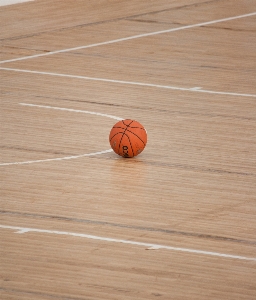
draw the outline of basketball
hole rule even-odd
[[[141,153],[144,149],[146,145],[147,141],[147,133],[144,127],[138,122],[134,120],[127,119],[118,122],[114,125],[110,132],[109,137],[109,141],[111,146],[115,153],[121,156],[126,158],[130,158],[136,156]]]

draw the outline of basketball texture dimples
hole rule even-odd
[[[110,132],[109,137],[109,141],[111,146],[115,153],[121,156],[126,158],[130,158],[136,156],[141,153],[144,149],[146,145],[147,141],[147,134],[145,128],[138,122],[134,120],[127,119],[118,122],[114,125]]]

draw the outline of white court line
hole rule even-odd
[[[117,120],[123,120],[123,118],[121,118],[111,115],[105,114],[89,111],[83,110],[79,110],[66,108],[50,106],[41,105],[25,103],[19,103],[20,105],[25,106],[35,107],[44,108],[59,110],[72,112],[81,113],[90,114],[100,116],[111,118]]]
[[[58,161],[74,159],[85,157],[93,156],[111,152],[113,151],[112,149],[108,149],[108,150],[101,151],[87,154],[78,155],[74,156],[70,156],[58,158],[45,159],[39,160],[34,160],[28,161],[18,162],[0,163],[0,167],[1,166],[20,165],[36,163],[47,162],[54,161]],[[20,105],[34,107],[45,108],[59,110],[73,112],[79,113],[83,113],[101,116],[111,118],[117,120],[122,120],[124,119],[118,117],[106,114],[102,114],[100,113],[82,110],[78,110],[65,108],[48,106],[31,104],[24,103],[20,103]]]
[[[126,240],[109,238],[79,233],[68,232],[64,231],[46,230],[43,229],[29,228],[12,226],[0,225],[0,228],[7,229],[18,230],[15,232],[21,234],[31,232],[51,234],[60,235],[67,235],[77,237],[90,239],[97,240],[105,242],[110,242],[126,244],[146,247],[146,249],[163,249],[182,252],[186,252],[195,254],[199,254],[226,258],[244,260],[252,261],[256,261],[256,258],[251,257],[247,257],[235,255],[226,254],[222,253],[206,251],[186,248],[175,247],[157,244],[148,243]]]
[[[6,6],[10,5],[17,4],[21,3],[35,1],[33,0],[0,0],[0,6]]]
[[[124,38],[117,39],[109,41],[103,42],[87,45],[71,48],[54,51],[28,56],[17,58],[1,61],[0,60],[0,64],[17,61],[23,60],[40,57],[50,55],[62,53],[71,51],[84,49],[89,48],[116,43],[134,39],[146,37],[160,34],[173,32],[181,30],[193,28],[203,26],[214,24],[222,22],[229,21],[241,18],[249,17],[255,15],[256,15],[256,12],[255,12],[247,14],[241,15],[210,21],[191,25],[182,26],[177,28],[173,28],[154,32],[141,34],[128,37]]]
[[[185,88],[178,87],[172,86],[161,85],[146,83],[128,81],[116,80],[101,78],[97,78],[84,76],[74,75],[63,74],[50,72],[45,72],[28,70],[18,69],[0,67],[0,70],[19,72],[29,73],[42,75],[46,75],[63,77],[88,80],[96,81],[100,81],[104,82],[122,84],[129,85],[133,85],[147,87],[148,87],[177,90],[184,91],[197,92],[214,94],[225,95],[233,96],[252,97],[256,97],[256,94],[248,94],[229,92],[213,91],[209,90],[205,90],[199,87]]]
[[[86,154],[79,155],[75,156],[70,156],[59,158],[44,159],[40,160],[36,160],[20,162],[1,163],[0,162],[0,166],[1,166],[20,165],[36,163],[47,162],[54,161],[58,161],[74,159],[85,157],[93,156],[102,154],[111,152],[113,151],[112,149],[108,149],[103,151]]]

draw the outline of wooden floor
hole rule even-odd
[[[0,253],[0,298],[4,300],[80,300],[223,299],[256,299],[256,50],[256,0],[163,0],[151,1],[139,0],[63,1],[37,0],[26,3],[0,7],[1,160]],[[143,153],[132,159],[121,158],[110,150],[108,134],[118,119],[138,120],[147,129],[148,143]]]

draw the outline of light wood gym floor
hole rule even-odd
[[[0,298],[4,300],[116,300],[189,299],[256,299],[256,73],[256,0],[250,0],[128,0],[63,1],[38,0],[30,2],[0,7],[1,141],[0,273]],[[148,131],[148,143],[143,153],[132,159],[120,158],[109,149],[108,134],[118,119],[137,119]]]

